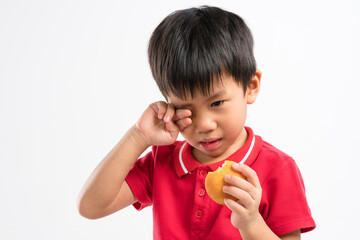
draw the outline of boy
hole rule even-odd
[[[218,8],[205,7],[180,10],[165,18],[155,30],[150,40],[148,52],[151,69],[159,88],[166,100],[150,104],[136,123],[102,161],[89,178],[80,195],[78,205],[80,214],[87,218],[94,219],[106,216],[132,204],[138,210],[153,205],[154,239],[300,239],[300,232],[310,231],[316,227],[306,200],[304,187],[301,175],[293,159],[255,135],[249,127],[245,127],[247,104],[254,103],[260,88],[261,72],[256,69],[256,64],[253,54],[253,39],[250,31],[242,19],[236,15]],[[243,174],[247,180],[228,175],[224,179],[229,185],[222,190],[239,200],[225,199],[225,205],[220,205],[211,200],[204,187],[204,182],[207,172],[216,170],[226,159],[241,163],[232,165],[233,169]],[[149,146],[153,146],[151,151],[141,158],[137,159]],[[176,141],[180,132],[186,141]]]

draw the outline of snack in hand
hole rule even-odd
[[[242,174],[232,169],[232,166],[235,162],[229,160],[225,160],[224,164],[215,171],[213,172],[209,172],[205,179],[205,187],[208,194],[213,200],[219,204],[224,205],[224,198],[228,198],[232,199],[236,201],[237,199],[230,195],[223,192],[223,187],[224,185],[228,185],[230,184],[226,183],[224,179],[227,174],[231,175],[246,179]]]

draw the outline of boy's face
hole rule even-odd
[[[253,77],[252,81],[245,94],[242,86],[235,82],[231,76],[224,76],[221,81],[214,82],[213,90],[209,96],[205,96],[196,90],[193,98],[189,97],[184,100],[171,95],[168,98],[169,103],[173,104],[176,109],[189,109],[192,113],[191,117],[192,123],[180,132],[192,147],[192,153],[195,159],[204,164],[216,162],[227,158],[241,147],[245,142],[247,138],[247,133],[244,127],[247,111],[247,104],[251,104],[255,101],[260,85],[261,72],[257,71],[256,75]]]

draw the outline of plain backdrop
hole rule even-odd
[[[0,239],[87,239],[152,239],[152,207],[139,212],[130,207],[100,220],[87,220],[78,214],[76,206],[77,195],[91,172],[152,101],[163,100],[152,77],[147,60],[147,45],[151,33],[164,17],[176,10],[207,4],[220,7],[236,13],[244,18],[251,29],[255,40],[255,54],[259,69],[263,72],[261,92],[256,103],[249,107],[247,125],[252,127],[255,133],[293,157],[301,170],[306,186],[308,201],[317,225],[316,230],[303,235],[302,239],[357,239],[359,222],[359,157],[356,153],[358,149],[359,120],[360,19],[359,15],[360,5],[357,0],[321,1],[312,0],[292,1],[193,1],[188,0],[176,1],[67,0],[57,1],[46,0],[22,1],[0,0]]]

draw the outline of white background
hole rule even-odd
[[[206,4],[218,6],[236,13],[244,18],[252,30],[255,40],[255,53],[259,68],[263,73],[261,93],[256,103],[249,107],[248,125],[264,139],[294,157],[304,176],[308,199],[317,227],[315,231],[303,235],[303,239],[354,239],[358,236],[359,196],[359,157],[356,153],[359,133],[359,103],[360,31],[359,2],[355,0],[328,1],[238,1],[128,1],[102,0],[22,1],[0,0],[0,239],[152,239],[152,225],[151,208],[138,212],[131,207],[100,220],[88,220],[79,216],[76,207],[77,195],[90,173],[140,115],[150,101],[163,100],[152,78],[147,61],[147,44],[151,33],[164,17],[175,10]]]

